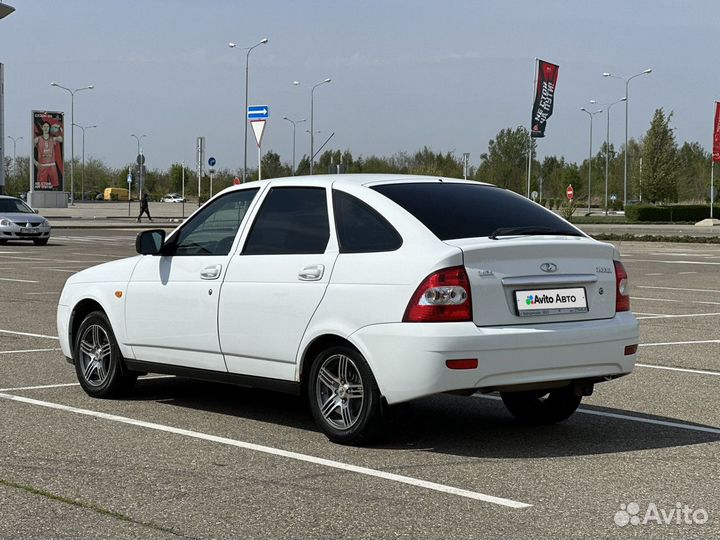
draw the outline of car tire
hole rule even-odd
[[[41,239],[33,239],[33,243],[37,246],[43,246],[48,244],[49,240],[49,238],[45,238]]]
[[[88,395],[98,398],[113,398],[127,394],[131,389],[137,377],[136,373],[131,372],[126,368],[111,325],[105,313],[101,311],[95,311],[86,316],[80,325],[75,338],[75,344],[73,353],[76,372],[80,385]]]
[[[574,387],[570,385],[565,387],[549,390],[538,390],[515,392],[501,392],[502,399],[506,407],[513,416],[522,422],[530,424],[548,424],[557,423],[567,419],[575,412],[581,402],[582,396],[576,395]]]
[[[5,245],[7,242],[8,241],[4,239],[0,239],[0,245]]]
[[[347,445],[360,445],[370,442],[378,437],[381,431],[383,406],[381,394],[371,370],[363,356],[354,349],[344,346],[335,346],[322,351],[314,360],[310,370],[307,388],[310,407],[317,425],[332,442]]]

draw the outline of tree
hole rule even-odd
[[[528,132],[526,128],[520,126],[514,129],[507,128],[500,131],[495,138],[488,143],[488,152],[481,154],[481,163],[474,178],[487,182],[524,194],[526,190],[528,148]],[[532,157],[535,158],[536,142],[532,139]],[[537,167],[534,167],[535,171],[537,177]]]
[[[643,183],[642,187],[643,197],[651,202],[677,202],[677,185],[680,165],[676,141],[673,131],[670,127],[670,122],[673,112],[666,116],[662,108],[656,110],[649,129],[645,135],[643,149]]]
[[[677,190],[679,200],[685,200],[704,201],[708,196],[708,190],[710,162],[711,156],[710,152],[705,151],[698,142],[685,142],[680,149],[678,153],[678,157],[680,168]]]
[[[262,175],[263,179],[276,178],[290,176],[291,174],[290,166],[281,163],[279,154],[272,151],[267,151],[262,158]]]
[[[567,186],[572,183],[576,194],[576,198],[580,198],[587,179],[581,176],[579,168],[576,164],[571,164],[566,162],[564,157],[550,156],[546,156],[539,169],[543,180],[543,198],[554,197],[558,197],[565,198]]]

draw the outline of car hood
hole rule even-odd
[[[81,271],[73,275],[67,280],[66,284],[91,283],[127,283],[129,280],[136,265],[143,256],[138,255],[133,257],[109,262],[94,266]]]
[[[38,214],[30,213],[13,212],[11,213],[0,213],[0,219],[8,219],[14,222],[25,223],[38,224],[42,222],[44,218]]]

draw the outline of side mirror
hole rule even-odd
[[[137,253],[144,255],[157,255],[161,252],[165,238],[165,231],[161,229],[154,229],[141,232],[137,236],[135,245]]]
[[[40,213],[39,212],[39,210],[37,209],[33,209],[33,212],[36,214]]]

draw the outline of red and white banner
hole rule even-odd
[[[534,105],[533,105],[531,125],[531,137],[535,138],[544,137],[546,122],[553,112],[554,98],[559,68],[559,66],[539,59],[538,64],[537,82]]]
[[[715,102],[715,113],[713,133],[713,141],[712,158],[714,162],[720,162],[720,102]]]

